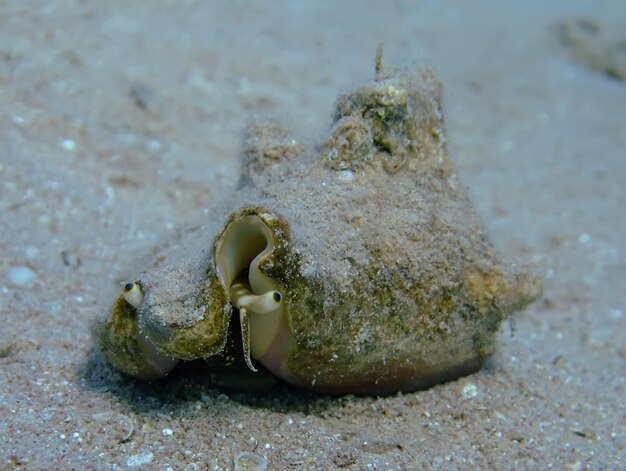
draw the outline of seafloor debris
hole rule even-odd
[[[419,389],[478,370],[494,348],[494,335],[503,320],[535,299],[541,292],[541,282],[526,271],[508,266],[496,255],[473,206],[465,194],[448,157],[441,101],[441,84],[431,71],[409,72],[377,68],[375,81],[339,98],[328,139],[315,149],[306,150],[286,131],[273,124],[259,123],[248,131],[239,189],[215,208],[203,227],[190,232],[157,255],[153,264],[133,274],[108,313],[97,320],[93,330],[103,355],[123,372],[146,380],[165,376],[179,361],[203,358],[217,367],[240,368],[252,376],[254,369],[266,370],[294,385],[322,393],[378,394]]]
[[[37,279],[36,273],[29,267],[25,265],[19,265],[10,267],[7,271],[6,276],[9,282],[13,285],[17,287],[32,287],[35,283]]]
[[[600,23],[589,19],[576,18],[563,20],[558,26],[557,31],[560,42],[570,50],[574,58],[580,63],[592,70],[608,77],[626,82],[626,33],[623,28],[614,30],[607,28]]]

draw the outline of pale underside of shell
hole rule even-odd
[[[141,304],[122,292],[109,313],[95,323],[94,333],[104,355],[123,372],[149,380],[165,375],[178,361],[205,358],[215,362],[248,362],[251,369],[263,367],[293,385],[324,393],[381,394],[422,388],[478,370],[494,349],[494,336],[502,321],[534,300],[541,292],[541,281],[524,270],[507,265],[494,252],[474,207],[463,191],[447,153],[439,82],[429,70],[417,73],[392,70],[379,74],[376,81],[339,98],[328,139],[314,150],[306,150],[284,130],[271,123],[257,123],[248,132],[239,189],[216,208],[207,224],[190,232],[157,255],[153,263],[133,278],[143,293]]]

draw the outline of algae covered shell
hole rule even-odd
[[[476,371],[494,350],[494,337],[503,320],[535,299],[542,292],[539,279],[502,261],[494,251],[477,214],[463,190],[447,154],[440,83],[431,71],[388,70],[378,73],[375,81],[339,98],[328,138],[314,149],[305,149],[288,132],[272,123],[259,122],[248,131],[239,189],[217,206],[204,225],[188,233],[158,254],[147,267],[130,278],[128,288],[141,290],[133,298],[122,290],[111,309],[94,323],[95,338],[104,356],[122,371],[139,378],[155,379],[168,373],[180,361],[206,358],[208,362],[247,364],[251,373],[262,368],[296,386],[322,393],[381,394],[419,389]]]

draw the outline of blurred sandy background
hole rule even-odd
[[[298,1],[23,1],[0,1],[0,469],[233,469],[237,460],[239,468],[389,470],[412,469],[617,469],[626,467],[626,261],[626,85],[602,64],[620,64],[626,54],[626,3],[619,1],[352,1],[336,2]],[[214,389],[199,379],[179,374],[158,385],[141,384],[124,378],[94,355],[87,321],[107,306],[128,261],[191,222],[201,220],[207,207],[235,184],[242,131],[257,116],[275,116],[312,144],[326,132],[336,95],[372,78],[376,43],[385,43],[384,65],[404,65],[415,61],[433,66],[444,83],[450,154],[501,251],[534,264],[546,283],[544,297],[502,330],[497,354],[480,373],[418,393],[382,398],[327,398],[280,387],[259,395]],[[574,40],[563,40],[557,24],[574,17]]]

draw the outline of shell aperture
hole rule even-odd
[[[229,299],[233,306],[239,310],[244,358],[249,368],[256,372],[250,358],[260,359],[267,354],[280,331],[283,321],[283,296],[277,289],[276,282],[260,271],[259,264],[274,248],[271,231],[258,215],[248,215],[234,221],[227,225],[215,245],[215,257],[218,277],[229,294]]]

